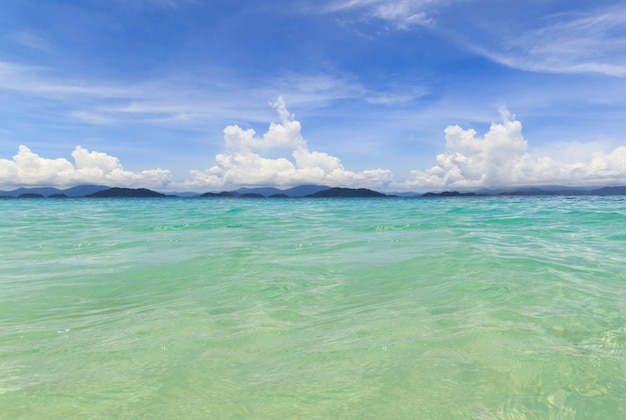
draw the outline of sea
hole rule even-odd
[[[326,419],[626,419],[626,201],[624,197],[502,197],[343,199],[0,199],[0,419]]]

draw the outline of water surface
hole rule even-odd
[[[0,418],[366,418],[589,419],[626,418],[626,299],[626,201],[618,197],[412,199],[134,199],[0,200]]]

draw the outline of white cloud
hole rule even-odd
[[[317,184],[358,188],[363,187],[381,190],[411,190],[415,191],[557,184],[576,186],[626,184],[626,145],[615,147],[606,142],[584,143],[563,143],[560,150],[542,148],[538,149],[542,156],[533,155],[522,133],[522,124],[505,109],[501,109],[501,122],[492,124],[482,137],[474,130],[455,125],[445,128],[445,151],[436,157],[436,165],[427,170],[412,170],[409,180],[396,182],[391,171],[381,168],[357,172],[345,169],[340,159],[325,152],[311,150],[303,136],[300,122],[288,111],[281,97],[273,104],[280,118],[280,123],[273,122],[261,137],[252,129],[245,130],[236,125],[227,126],[224,130],[224,151],[215,157],[215,164],[208,169],[191,171],[188,180],[173,181],[171,171],[163,169],[153,169],[136,172],[125,170],[118,158],[102,152],[93,151],[77,146],[72,153],[73,162],[63,158],[50,159],[41,157],[22,144],[13,159],[0,159],[0,184],[3,188],[23,186],[51,186],[66,187],[83,184],[97,184],[126,187],[142,187],[165,191],[187,189],[197,191],[211,191],[236,188],[240,186],[270,186],[285,187],[306,184]]]
[[[66,77],[58,74],[53,68],[39,67],[0,61],[0,92],[7,94],[7,103],[12,102],[21,108],[40,117],[64,122],[111,126],[132,124],[202,130],[212,123],[237,120],[245,116],[247,121],[262,122],[267,121],[269,113],[265,103],[268,98],[275,98],[281,93],[290,103],[302,108],[323,108],[333,101],[351,99],[361,100],[380,95],[399,95],[395,92],[368,92],[361,83],[346,75],[313,74],[303,75],[286,74],[266,80],[251,87],[249,82],[232,79],[228,82],[220,81],[219,77],[212,79],[194,79],[184,75],[136,82],[114,82]],[[423,90],[413,89],[409,97],[404,90],[404,101],[423,95]]]
[[[40,156],[33,152],[27,146],[21,145],[12,160],[0,159],[0,185],[9,187],[26,186],[50,186],[65,187],[86,184],[103,184],[108,186],[131,187],[140,187],[162,189],[166,187],[171,180],[171,174],[169,170],[156,169],[134,172],[125,170],[118,159],[101,152],[89,151],[78,145],[72,153],[75,164],[64,158],[48,159]]]
[[[477,53],[509,67],[530,71],[560,73],[596,73],[618,77],[626,76],[626,9],[620,4],[609,7],[603,7],[591,4],[581,7],[576,5],[562,9],[560,13],[537,17],[520,10],[513,14],[500,14],[495,19],[491,13],[485,13],[484,8],[493,8],[489,2],[472,1],[469,10],[466,6],[458,9],[463,13],[470,11],[468,15],[456,16],[459,3],[445,0],[338,0],[327,3],[323,10],[332,13],[356,13],[362,21],[380,20],[398,30],[408,30],[416,26],[429,27],[441,36],[450,37]],[[460,25],[457,19],[466,23]]]
[[[626,10],[620,4],[618,7],[594,10],[583,15],[558,15],[544,19],[545,25],[515,34],[485,37],[482,41],[466,37],[476,51],[504,65],[525,70],[561,73],[596,73],[619,77],[626,75],[626,58],[623,52],[626,47]],[[496,41],[496,45],[488,46],[482,42],[488,40]]]
[[[235,125],[224,128],[225,149],[223,153],[216,156],[216,165],[206,170],[195,170],[190,172],[192,179],[183,184],[188,188],[224,189],[244,185],[291,186],[306,184],[324,184],[334,186],[384,188],[392,182],[392,174],[390,170],[379,169],[356,172],[346,170],[339,159],[326,153],[309,150],[306,140],[302,137],[300,124],[287,110],[283,99],[279,98],[274,105],[281,119],[281,123],[271,123],[267,132],[261,137],[256,136],[256,132],[252,129],[244,130]],[[287,156],[275,158],[264,157],[262,153],[281,151]]]
[[[325,10],[329,12],[336,12],[354,10],[359,10],[363,19],[379,19],[392,25],[398,29],[405,30],[416,25],[429,25],[432,21],[428,8],[434,4],[443,2],[440,0],[347,0],[345,1],[336,1],[332,2],[326,6]]]
[[[126,97],[133,94],[136,90],[126,86],[108,86],[86,81],[56,79],[45,74],[46,69],[41,67],[29,66],[8,62],[4,62],[0,61],[0,89],[17,92],[34,96],[39,96],[49,98],[55,98],[60,101],[78,97],[107,98],[119,98]]]
[[[431,20],[426,13],[422,10],[425,4],[432,3],[428,1],[415,1],[406,0],[402,1],[390,2],[387,1],[378,3],[373,10],[373,14],[374,16],[394,24],[401,29],[406,29],[413,25],[424,25],[430,23]]]
[[[243,130],[237,126],[229,126],[224,129],[225,147],[227,151],[237,153],[239,150],[245,152],[254,150],[261,151],[288,150],[305,147],[306,143],[301,134],[301,126],[287,110],[284,102],[281,97],[274,105],[281,119],[281,124],[271,123],[269,129],[262,138],[257,138],[255,131],[251,129]]]
[[[471,189],[485,187],[493,187],[558,184],[576,186],[617,184],[626,182],[626,147],[618,147],[609,152],[599,151],[584,159],[567,160],[546,156],[534,157],[528,151],[528,144],[522,134],[522,124],[503,109],[501,123],[493,123],[487,133],[482,137],[477,137],[475,130],[462,128],[458,126],[450,126],[445,129],[446,146],[444,152],[436,157],[437,165],[425,171],[417,170],[411,171],[411,179],[400,184],[406,189]],[[575,150],[563,151],[562,156],[584,156]],[[573,148],[579,147],[586,149],[585,144],[572,144]]]
[[[47,40],[39,35],[35,33],[23,31],[15,32],[5,36],[9,40],[19,45],[29,48],[35,49],[44,52],[49,53],[53,50],[51,46]]]

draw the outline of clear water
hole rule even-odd
[[[0,418],[336,418],[601,419],[626,418],[626,202],[621,198],[558,198],[251,200],[150,199],[0,200]]]

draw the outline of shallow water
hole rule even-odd
[[[469,199],[275,199],[134,199],[0,200],[0,418],[364,418],[591,419],[626,418],[626,252],[626,201],[618,197],[491,198]]]

